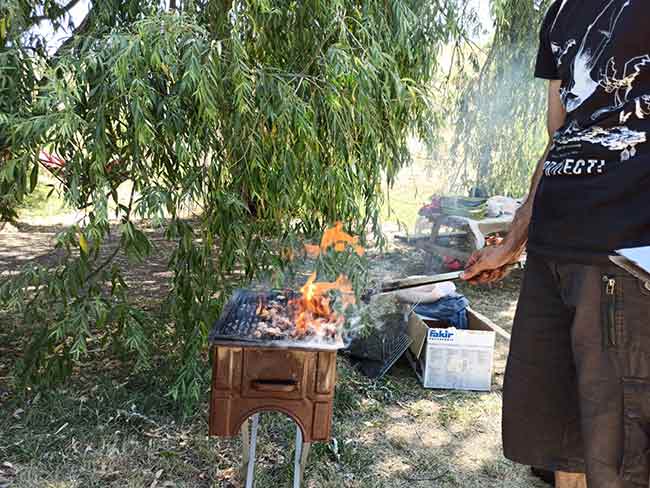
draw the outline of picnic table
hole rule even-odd
[[[474,251],[481,249],[486,246],[486,237],[491,234],[500,233],[507,233],[513,220],[514,215],[504,215],[499,217],[476,220],[462,216],[441,214],[434,216],[430,216],[431,228],[431,235],[417,241],[417,246],[426,251],[428,258],[432,261],[434,255],[447,256],[465,263]],[[464,237],[469,245],[463,248],[453,245],[445,245],[445,239]],[[444,234],[440,233],[443,228],[453,229],[456,232]]]

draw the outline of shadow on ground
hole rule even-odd
[[[207,385],[198,408],[185,417],[167,395],[169,387],[157,370],[136,374],[129,364],[113,362],[82,364],[74,378],[58,389],[27,391],[24,396],[0,390],[0,486],[70,488],[164,487],[233,488],[242,486],[237,477],[240,459],[240,440],[207,439]],[[340,359],[332,442],[313,447],[304,485],[309,488],[493,487],[506,488],[544,487],[529,476],[526,468],[514,465],[502,457],[500,436],[501,382],[508,343],[498,341],[495,382],[491,393],[454,392],[422,389],[407,364],[400,361],[382,381],[371,381],[357,373],[345,358]],[[294,427],[286,418],[274,414],[263,417],[258,456],[257,488],[276,488],[290,486]],[[51,251],[58,226],[25,227],[0,234],[0,273],[13,273],[26,264],[54,265],[59,256]],[[153,230],[149,230],[156,252],[145,264],[135,265],[119,257],[135,297],[157,303],[168,291],[167,260],[173,246]],[[475,308],[505,328],[510,328],[520,278],[517,274],[506,283],[490,289],[462,288]],[[394,247],[383,253],[370,252],[374,276],[381,277],[423,273],[423,256],[405,247]],[[8,348],[20,342],[2,326],[9,318],[0,318],[0,347]],[[104,252],[109,252],[120,242],[115,234]]]
[[[27,265],[50,267],[56,265],[62,257],[62,251],[55,249],[56,236],[66,228],[60,225],[33,225],[21,223],[19,227],[7,226],[0,234],[0,275],[18,273]],[[143,229],[149,238],[153,247],[153,252],[144,263],[133,262],[121,253],[117,255],[114,261],[121,269],[131,290],[131,295],[134,301],[158,300],[169,292],[169,281],[173,274],[168,269],[168,260],[176,244],[165,239],[161,230],[149,228]],[[109,256],[120,244],[120,236],[117,227],[113,226],[112,231],[102,250],[102,257]]]

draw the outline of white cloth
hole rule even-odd
[[[404,290],[396,291],[395,294],[396,298],[402,302],[414,304],[423,303],[433,303],[444,297],[451,295],[456,291],[456,285],[450,281]]]

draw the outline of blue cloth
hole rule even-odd
[[[428,319],[443,321],[458,329],[468,329],[468,322],[466,310],[469,304],[467,298],[460,294],[456,293],[442,298],[435,302],[426,304],[419,304],[414,308],[415,313]]]

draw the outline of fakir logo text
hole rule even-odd
[[[449,331],[450,330],[435,330],[433,329],[429,331],[429,338],[432,339],[440,340],[445,341],[451,341],[454,339],[452,339],[455,334],[454,333]]]

